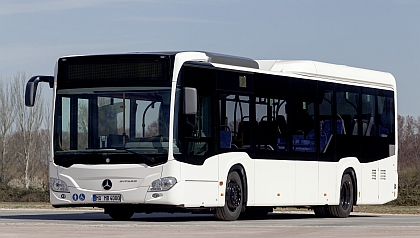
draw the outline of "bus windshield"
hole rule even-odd
[[[69,165],[77,162],[72,159],[72,155],[79,159],[82,154],[91,154],[77,163],[94,163],[94,161],[85,161],[94,158],[93,154],[99,154],[103,157],[105,152],[109,154],[116,153],[121,157],[121,153],[133,155],[139,159],[155,163],[155,156],[168,155],[170,88],[158,87],[128,87],[126,88],[89,88],[67,89],[58,90],[56,99],[54,131],[54,154],[56,163],[63,165],[69,161],[73,161]]]

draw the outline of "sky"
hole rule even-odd
[[[414,103],[420,101],[420,0],[414,0],[282,0],[99,0],[0,0],[0,76],[4,81],[24,71],[27,75],[53,75],[56,60],[60,57],[70,55],[77,55],[180,50],[199,50],[248,57],[255,59],[304,60],[312,60],[389,72],[393,74],[397,81],[398,95],[398,114],[403,115],[420,116],[420,106]],[[43,92],[48,95],[48,88]]]

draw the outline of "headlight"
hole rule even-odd
[[[62,192],[69,193],[69,190],[66,183],[63,181],[59,179],[55,178],[50,178],[50,187],[52,191],[58,192]]]
[[[176,178],[172,177],[166,177],[158,179],[154,181],[153,181],[148,190],[149,192],[162,191],[166,191],[172,188],[177,182]]]

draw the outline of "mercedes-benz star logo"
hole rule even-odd
[[[107,179],[106,179],[102,182],[102,186],[104,190],[110,190],[112,188],[112,184],[111,180]]]

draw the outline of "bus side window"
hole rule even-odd
[[[325,84],[320,83],[319,86],[321,92],[322,90],[322,95],[321,100],[319,104],[319,124],[320,128],[319,141],[320,153],[324,154],[328,152],[329,154],[333,154],[333,151],[335,147],[334,144],[335,137],[333,135],[333,108],[332,101],[333,91],[331,85]]]
[[[386,96],[378,96],[377,104],[379,109],[377,110],[378,114],[376,118],[378,131],[378,159],[385,158],[389,156],[395,155],[395,125],[394,104],[394,100],[392,95]]]
[[[362,113],[361,117],[362,129],[362,162],[371,162],[377,160],[377,148],[376,131],[377,133],[375,119],[376,101],[376,97],[373,92],[368,94],[366,93],[362,93]]]
[[[186,129],[185,133],[186,137],[190,139],[188,143],[188,154],[193,155],[198,155],[202,156],[206,155],[209,149],[209,142],[207,138],[212,138],[211,127],[211,122],[212,118],[211,113],[211,96],[205,96],[199,95],[199,104],[197,113],[194,115],[186,115]]]
[[[318,151],[315,145],[315,130],[319,130],[319,125],[317,126],[315,122],[315,103],[318,97],[317,90],[317,82],[303,79],[294,79],[289,81],[290,87],[290,101],[287,101],[286,108],[289,128],[292,135],[292,151],[297,153],[292,153],[292,157],[299,159],[303,159],[302,155],[298,155],[302,152],[308,154],[304,156],[314,156],[307,153],[313,153]]]
[[[360,138],[361,132],[359,109],[360,109],[359,91],[356,87],[348,86],[336,86],[335,104],[336,116],[337,120],[339,119],[343,119],[344,125],[346,131],[345,135],[343,130],[338,131],[334,134],[336,140],[336,144],[337,160],[349,156],[360,157],[360,152],[361,142]],[[350,117],[350,123],[346,122]]]
[[[226,149],[231,149],[235,150],[238,148],[250,148],[251,138],[251,127],[249,119],[249,106],[250,98],[247,96],[242,96],[230,94],[220,94],[219,99],[220,115],[219,134],[220,142],[222,146],[219,148]],[[231,139],[230,143],[228,143],[227,138],[228,137],[232,138]],[[227,143],[230,144],[230,148],[227,148]]]
[[[375,136],[375,122],[374,124],[375,118],[374,120],[375,114],[375,98],[377,98],[373,95],[366,94],[362,94],[362,124],[363,122],[362,129],[362,135],[365,136],[369,137],[371,136]]]

